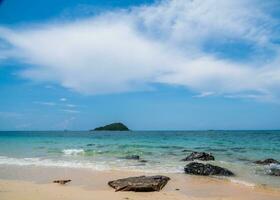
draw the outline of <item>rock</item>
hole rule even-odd
[[[88,144],[85,146],[94,146],[94,144]]]
[[[70,178],[69,180],[54,180],[53,183],[60,183],[58,184],[64,185],[69,182],[71,182]]]
[[[257,164],[263,165],[276,164],[280,164],[280,162],[274,159],[270,158],[268,159],[255,161],[254,163]]]
[[[190,155],[183,159],[181,160],[184,161],[190,161],[199,160],[204,161],[215,160],[214,156],[210,154],[203,152],[192,152]]]
[[[114,123],[100,127],[95,128],[93,131],[129,131],[128,127],[121,123]]]
[[[192,150],[185,149],[183,150],[181,151],[183,152],[192,152]]]
[[[145,192],[160,191],[167,183],[170,179],[169,177],[163,176],[157,175],[159,176],[148,176],[130,177],[116,180],[108,182],[108,185],[115,189],[116,193],[118,191],[126,191]]]
[[[206,164],[194,162],[190,162],[192,163],[187,164],[184,169],[185,173],[189,174],[205,176],[213,175],[224,176],[234,176],[234,173],[224,168],[217,166],[212,165],[210,164]]]
[[[247,158],[237,158],[237,160],[244,162],[250,163],[249,162],[251,163],[253,161]]]
[[[280,176],[280,169],[278,168],[272,168],[270,169],[268,174],[272,176]]]
[[[124,159],[135,160],[140,160],[140,156],[138,155],[127,155],[129,156],[125,156]]]
[[[143,163],[147,163],[149,161],[145,160],[141,159],[143,160],[139,160],[139,162]]]

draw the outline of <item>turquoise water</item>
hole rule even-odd
[[[127,170],[162,173],[183,173],[183,169],[187,162],[179,161],[186,156],[192,151],[203,151],[212,153],[217,160],[209,162],[224,167],[226,167],[236,173],[237,177],[230,179],[232,181],[250,186],[262,184],[272,186],[280,187],[280,177],[273,177],[266,174],[271,166],[260,166],[253,164],[253,161],[261,159],[270,158],[280,160],[280,131],[158,131],[108,132],[51,132],[0,132],[0,165],[40,166],[51,167],[60,167],[83,168],[98,170]],[[124,159],[124,156],[137,155],[148,162],[144,163],[135,160]]]

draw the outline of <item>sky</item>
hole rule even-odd
[[[280,129],[280,0],[229,0],[225,1],[215,0],[82,0],[0,0],[0,130],[87,130],[113,122],[123,122],[132,130],[187,130],[232,129],[236,130],[253,129]]]

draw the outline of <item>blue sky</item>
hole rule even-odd
[[[257,0],[230,0],[226,1],[210,0],[165,0],[161,1],[139,0],[90,0],[22,0],[4,0],[0,5],[0,130],[87,130],[111,122],[122,121],[134,130],[187,130],[210,129],[280,129],[280,2],[276,0],[263,1]]]

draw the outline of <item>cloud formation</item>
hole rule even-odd
[[[54,102],[42,102],[36,101],[34,102],[33,103],[46,106],[55,106],[58,104]]]
[[[275,41],[279,40],[279,34],[275,27],[279,26],[279,21],[266,11],[273,8],[277,2],[272,0],[268,3],[256,0],[230,0],[226,1],[210,0],[166,0],[152,5],[138,7],[126,10],[107,12],[95,17],[68,22],[59,22],[15,28],[0,27],[0,39],[9,45],[4,48],[0,48],[0,55],[20,61],[30,66],[21,71],[21,76],[36,81],[54,82],[72,90],[87,94],[101,94],[148,90],[158,83],[170,85],[183,86],[206,97],[206,94],[227,95],[233,97],[240,97],[253,96],[259,99],[272,99],[279,96],[280,76],[280,47]],[[231,53],[234,46],[249,52],[242,60],[237,60]],[[222,50],[227,46],[229,50]]]

